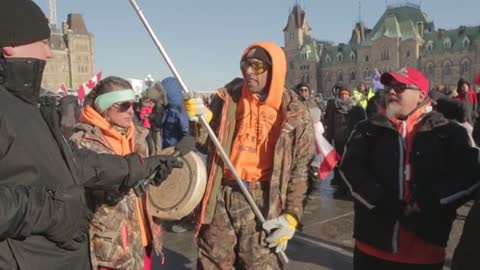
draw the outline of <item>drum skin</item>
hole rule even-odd
[[[166,180],[158,186],[151,185],[148,189],[147,194],[147,206],[151,215],[162,220],[178,220],[190,214],[200,202],[204,194],[206,186],[207,175],[205,163],[197,153],[192,151],[180,158],[183,162],[183,168],[175,168]],[[161,154],[173,154],[174,148],[163,149]]]

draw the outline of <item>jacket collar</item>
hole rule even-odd
[[[0,58],[0,85],[2,85],[11,93],[29,103],[34,104],[38,104],[39,100],[39,96],[43,73],[46,61],[32,58]]]
[[[423,123],[424,123],[419,131],[426,131],[431,130],[438,127],[446,125],[449,123],[449,120],[447,119],[441,114],[435,111],[431,111],[425,115],[423,119]],[[396,130],[396,129],[393,124],[389,121],[387,117],[383,115],[377,115],[373,117],[368,121],[373,125],[389,129]]]

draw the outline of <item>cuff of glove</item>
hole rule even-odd
[[[288,221],[289,225],[293,227],[294,228],[296,228],[298,224],[298,221],[293,215],[286,213],[281,215]]]

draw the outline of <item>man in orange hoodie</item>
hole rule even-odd
[[[212,144],[209,144],[207,171],[208,177],[207,188],[199,215],[198,248],[198,256],[197,269],[280,269],[281,265],[275,253],[286,249],[288,240],[292,238],[298,222],[301,217],[307,184],[307,171],[313,148],[313,126],[307,109],[298,99],[294,93],[284,87],[286,72],[286,60],[283,50],[272,42],[258,42],[247,48],[241,58],[240,66],[244,80],[235,80],[218,90],[210,105],[213,115],[210,125],[217,134],[220,142],[243,182],[267,220],[263,225],[259,223],[230,170],[224,164]],[[186,102],[186,109],[190,116],[198,115],[200,110],[207,110],[193,99]],[[266,235],[261,226],[265,229],[274,233]]]

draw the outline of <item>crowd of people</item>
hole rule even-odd
[[[256,42],[247,47],[239,59],[242,78],[236,78],[219,89],[208,101],[194,96],[184,100],[179,82],[172,76],[157,82],[138,101],[129,82],[123,78],[111,76],[99,81],[80,106],[73,96],[60,98],[41,91],[43,67],[52,56],[49,46],[50,30],[46,16],[32,0],[1,0],[1,7],[9,11],[0,17],[0,142],[0,269],[7,269],[151,269],[154,253],[162,256],[162,221],[153,216],[146,202],[146,194],[139,196],[132,188],[151,175],[151,185],[161,185],[174,169],[183,165],[175,156],[162,154],[164,149],[176,146],[182,138],[193,135],[197,141],[196,150],[206,155],[207,186],[201,203],[192,214],[173,224],[171,230],[180,232],[194,227],[197,247],[197,269],[282,269],[283,265],[277,254],[285,251],[301,220],[307,195],[319,174],[311,164],[315,156],[314,125],[323,123],[325,137],[342,157],[331,183],[354,200],[354,269],[441,270],[446,258],[445,249],[457,209],[468,201],[474,200],[452,262],[452,270],[477,269],[479,264],[476,247],[479,237],[476,228],[480,221],[480,205],[476,195],[480,180],[480,162],[479,155],[480,131],[479,108],[474,85],[460,78],[457,88],[447,92],[430,89],[429,81],[420,71],[410,67],[382,74],[380,79],[385,89],[374,91],[362,82],[354,90],[337,83],[332,90],[333,98],[326,101],[303,82],[291,90],[285,87],[287,65],[283,48],[271,42]],[[215,145],[198,122],[200,115],[205,118],[232,164],[235,172],[223,162]],[[267,221],[260,223],[243,192],[245,187]]]

